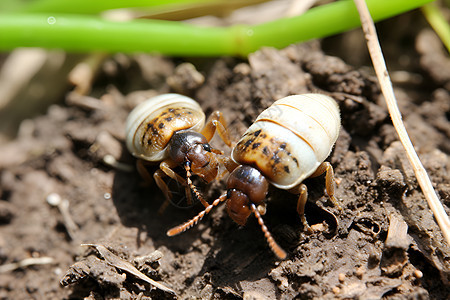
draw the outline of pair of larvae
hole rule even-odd
[[[314,177],[326,173],[326,193],[334,204],[339,207],[334,195],[335,185],[334,174],[331,164],[324,161],[329,155],[338,136],[340,128],[340,115],[337,103],[330,97],[320,94],[306,94],[289,96],[276,101],[268,108],[261,113],[232,149],[231,159],[222,159],[220,150],[213,148],[208,144],[216,131],[224,142],[231,147],[232,143],[228,134],[226,123],[222,114],[216,110],[205,123],[205,115],[197,102],[190,98],[176,94],[164,94],[150,99],[137,106],[130,114],[126,122],[127,140],[127,148],[138,159],[138,168],[144,169],[142,162],[159,162],[159,169],[154,173],[153,178],[166,197],[166,204],[171,198],[171,192],[162,178],[167,176],[183,184],[190,202],[191,190],[206,208],[192,219],[181,225],[171,229],[166,233],[171,236],[184,232],[196,224],[217,205],[226,201],[226,209],[230,217],[239,225],[245,225],[249,216],[253,213],[257,219],[272,251],[281,259],[287,257],[286,253],[275,241],[261,218],[265,211],[265,200],[270,184],[298,195],[297,211],[306,230],[311,231],[304,215],[304,209],[308,196],[307,188],[302,182],[305,178]],[[227,190],[210,204],[200,194],[192,182],[191,175],[195,174],[208,183],[217,177],[220,163],[224,164],[230,172],[227,182]],[[186,179],[172,170],[179,165],[186,170]]]

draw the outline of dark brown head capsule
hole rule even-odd
[[[193,173],[199,176],[208,183],[214,180],[217,176],[219,166],[217,158],[215,153],[212,153],[212,149],[205,137],[199,133],[191,131],[174,132],[168,147],[169,156],[177,165],[187,165]]]
[[[226,205],[227,211],[231,218],[239,225],[244,226],[251,213],[250,204],[252,203],[257,206],[263,203],[268,191],[269,184],[265,177],[256,169],[247,165],[241,165],[234,170],[229,176],[227,186],[227,197],[228,199]]]

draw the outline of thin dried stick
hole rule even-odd
[[[47,196],[47,203],[58,208],[63,218],[64,224],[66,228],[68,234],[71,240],[77,242],[78,244],[78,237],[77,239],[79,229],[77,225],[73,220],[70,213],[69,208],[69,201],[66,199],[62,199],[59,194],[55,193],[52,193]]]
[[[6,264],[0,266],[0,274],[16,270],[16,269],[23,268],[34,265],[40,265],[51,264],[55,262],[55,260],[51,257],[40,257],[36,258],[29,258],[22,260],[18,262]]]
[[[398,108],[392,85],[386,66],[376,32],[374,24],[364,0],[354,0],[356,6],[360,15],[361,22],[374,68],[381,86],[393,124],[399,136],[400,141],[405,149],[408,159],[411,163],[420,186],[443,234],[448,244],[450,244],[450,220],[436,194],[432,186],[432,184],[419,158],[416,153],[403,124],[401,114]]]
[[[141,272],[129,262],[120,258],[113,253],[104,246],[96,244],[81,244],[81,246],[91,246],[96,248],[96,249],[109,265],[131,274],[140,279],[148,283],[152,286],[169,293],[173,295],[176,295],[175,291],[156,281],[150,278]]]

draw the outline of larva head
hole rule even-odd
[[[267,195],[268,187],[268,182],[260,172],[253,167],[240,165],[230,175],[228,181],[228,191],[224,193],[195,217],[187,222],[171,229],[167,233],[168,236],[176,235],[187,230],[196,224],[215,207],[226,200],[226,206],[228,213],[233,220],[240,225],[244,225],[252,212],[255,215],[270,247],[277,257],[281,259],[285,259],[287,254],[275,241],[264,223],[260,213],[258,210],[257,205],[261,204]]]
[[[174,133],[168,146],[169,157],[175,162],[181,165],[188,164],[191,171],[207,182],[214,180],[217,176],[218,170],[218,161],[216,155],[206,139],[202,134],[192,131],[183,131]]]
[[[258,221],[270,247],[277,257],[281,259],[286,258],[287,254],[275,241],[267,228],[264,224],[263,220],[258,210],[257,206],[263,203],[268,191],[269,184],[266,178],[255,168],[248,165],[240,165],[231,173],[228,179],[227,186],[228,189],[226,206],[229,216],[238,224],[242,226],[245,225],[247,220],[251,213],[254,214]]]
[[[247,219],[251,213],[250,204],[254,204],[257,206],[263,202],[267,194],[269,184],[266,178],[256,169],[247,165],[239,165],[230,175],[227,182],[228,196],[227,204],[226,205],[228,213],[233,220],[240,225],[245,225]]]

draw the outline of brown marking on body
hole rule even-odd
[[[251,144],[252,144],[254,140],[250,139],[248,139],[244,144],[244,145],[246,148]]]
[[[156,151],[164,149],[166,147],[172,136],[176,131],[188,129],[195,125],[198,121],[198,113],[190,108],[182,107],[171,107],[164,110],[156,117],[150,120],[147,119],[143,122],[148,122],[145,131],[142,135],[141,145],[154,148]]]
[[[289,166],[292,166],[292,161],[298,165],[298,162],[296,158],[292,156],[290,149],[290,145],[285,142],[281,137],[273,136],[259,130],[252,133],[245,134],[235,147],[234,152],[234,157],[238,163],[250,165],[256,168],[260,171],[270,180],[277,183],[277,178],[282,178],[291,172]]]
[[[254,143],[253,142],[252,149],[256,149],[262,144],[260,143]]]

